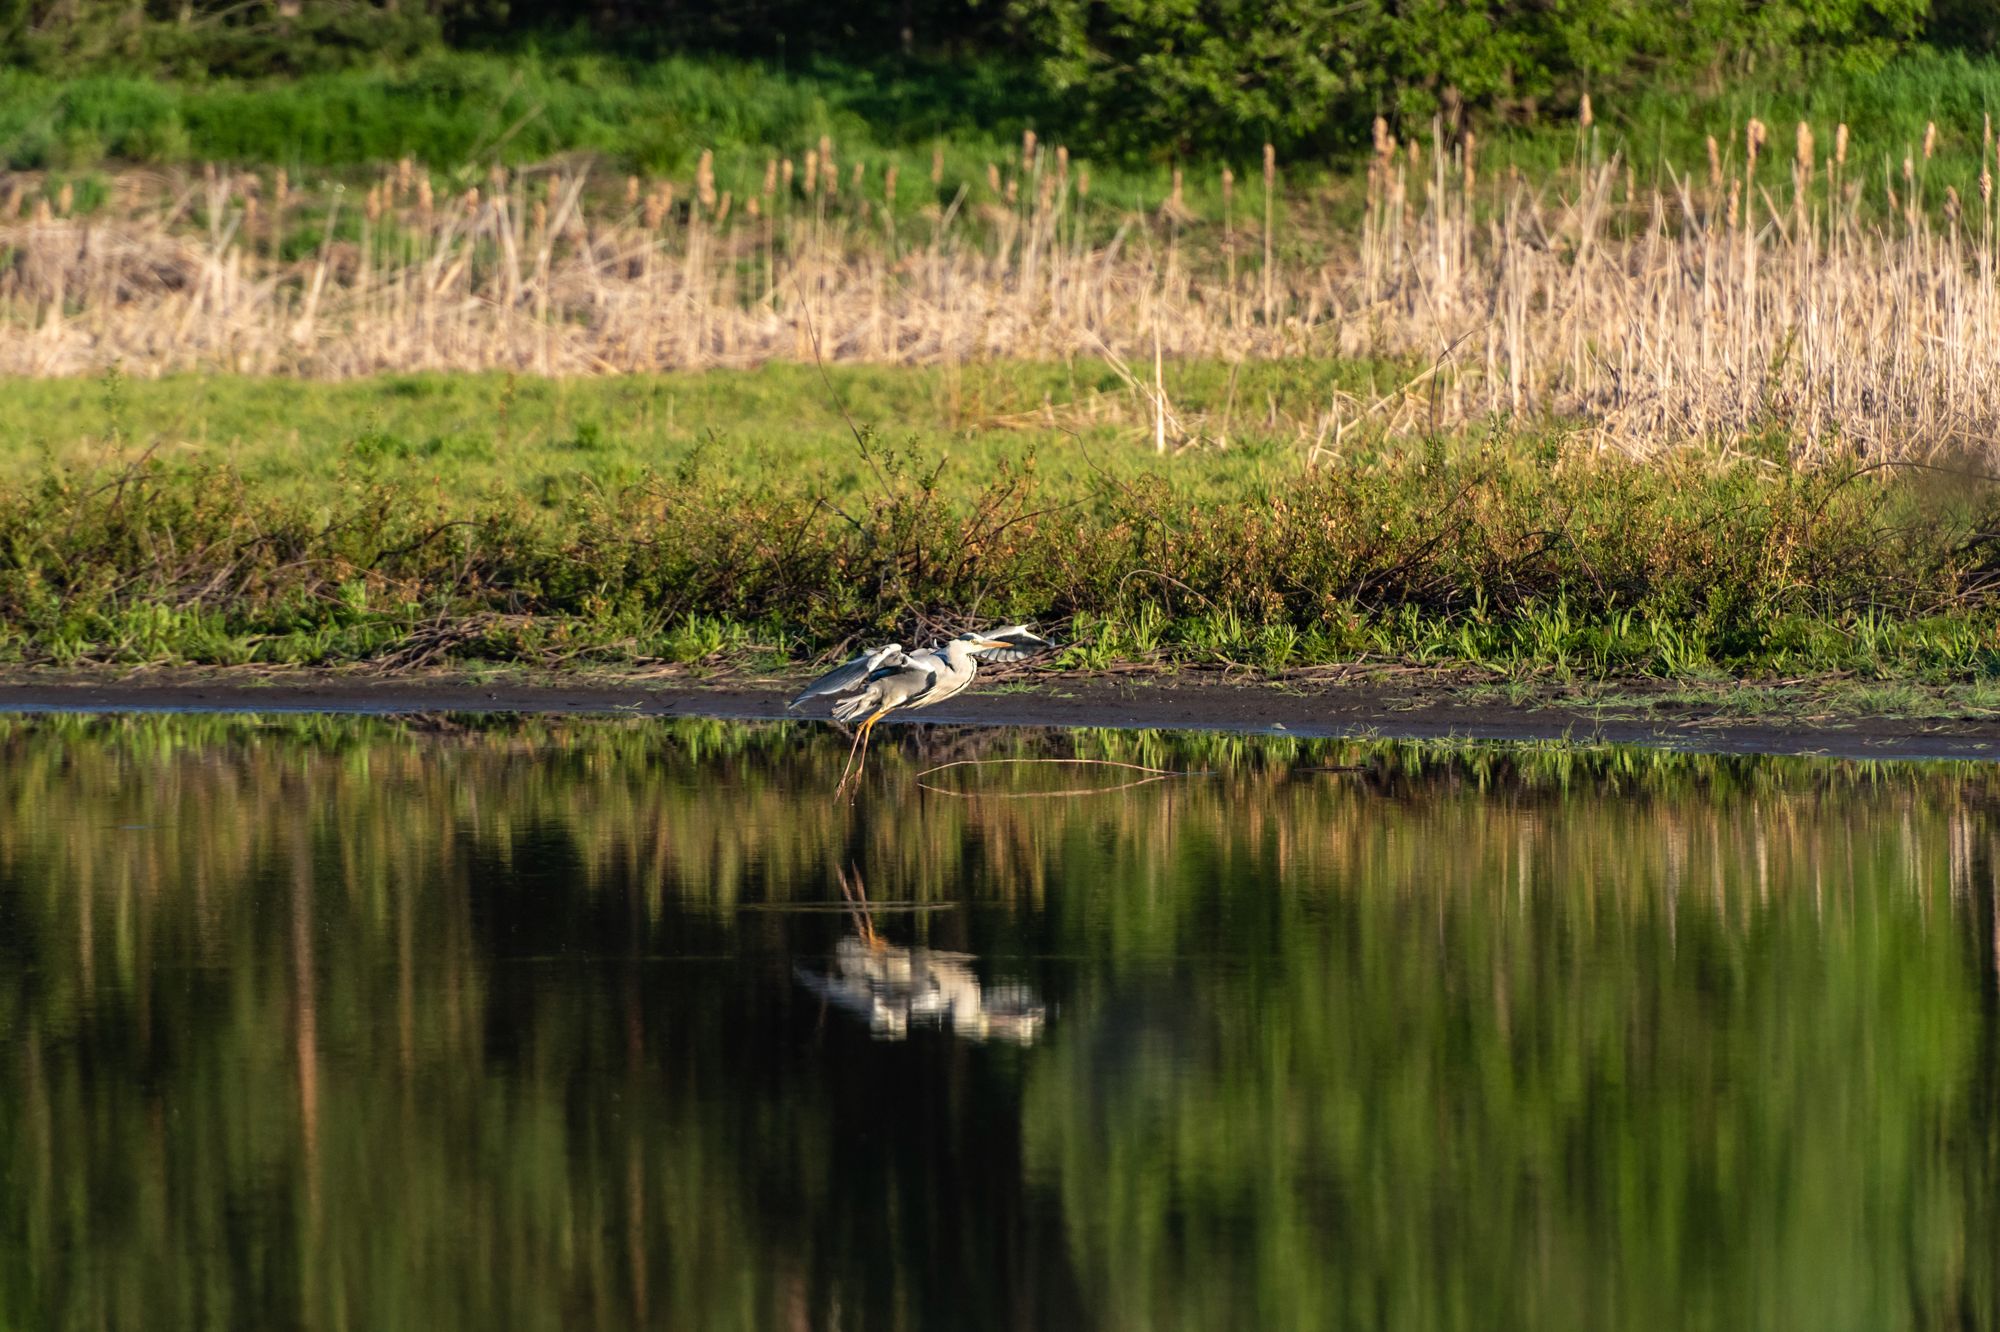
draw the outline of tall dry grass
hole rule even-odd
[[[991,166],[985,186],[911,213],[893,170],[876,180],[824,142],[801,161],[775,159],[743,195],[721,189],[706,156],[691,181],[595,181],[576,168],[499,172],[449,195],[407,161],[365,190],[306,195],[283,180],[217,172],[87,219],[13,187],[0,202],[0,374],[40,375],[216,369],[340,377],[390,370],[502,368],[560,374],[747,365],[778,358],[936,363],[971,358],[1104,356],[1118,366],[1158,448],[1201,432],[1175,412],[1161,367],[1172,358],[1367,355],[1403,358],[1413,373],[1373,397],[1337,396],[1299,429],[1316,457],[1354,436],[1525,414],[1570,418],[1623,451],[1782,432],[1802,454],[1849,447],[1871,456],[1987,447],[2000,430],[2000,221],[1987,168],[1976,199],[1926,197],[1927,141],[1881,173],[1861,168],[1843,125],[1823,138],[1801,124],[1786,156],[1759,123],[1696,168],[1641,182],[1616,158],[1596,155],[1587,114],[1573,165],[1542,180],[1482,170],[1475,138],[1399,144],[1379,125],[1360,226],[1323,221],[1310,197],[1275,205],[1277,165],[1267,153],[1261,188],[1215,219],[1196,215],[1178,188],[1158,212],[1138,213],[1091,195],[1087,170],[1028,136],[1017,161]]]

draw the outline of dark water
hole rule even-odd
[[[0,1328],[1847,1328],[2000,1327],[2000,1088],[1995,956],[1999,773],[1982,768],[1096,735],[897,734],[852,808],[827,799],[843,751],[815,728],[606,722],[467,724],[172,719],[0,721]],[[1082,754],[1202,772],[1087,798],[956,799],[914,786],[925,760]],[[1005,793],[1143,778],[1133,771],[1016,765],[948,770],[933,780]]]

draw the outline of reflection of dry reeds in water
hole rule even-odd
[[[116,363],[141,374],[198,367],[340,376],[383,370],[507,368],[569,373],[738,365],[813,355],[810,320],[829,359],[924,363],[990,356],[1238,357],[1336,353],[1399,356],[1419,370],[1371,398],[1338,395],[1306,433],[1320,447],[1357,433],[1531,411],[1579,417],[1624,449],[1780,427],[1811,448],[1836,438],[1896,453],[1991,438],[2000,421],[2000,318],[1993,191],[1927,198],[1922,162],[1881,180],[1848,163],[1848,136],[1799,126],[1788,163],[1755,122],[1739,146],[1711,146],[1706,169],[1639,182],[1621,162],[1590,157],[1544,181],[1481,167],[1475,140],[1402,145],[1379,126],[1360,228],[1319,226],[1295,199],[1286,244],[1274,248],[1268,157],[1261,246],[1240,243],[1234,218],[1200,219],[1179,190],[1160,212],[1119,214],[1061,154],[1032,153],[911,217],[856,177],[843,190],[832,144],[732,194],[705,155],[691,184],[634,180],[600,192],[566,170],[488,174],[483,185],[434,195],[427,174],[404,163],[355,201],[211,171],[205,184],[157,205],[123,207],[114,220],[69,218],[13,189],[0,235],[13,260],[0,277],[0,373],[78,374]],[[1125,371],[1134,407],[1161,440],[1186,431],[1150,367]]]
[[[833,878],[843,855],[858,855],[880,896],[914,903],[978,899],[1022,909],[1043,905],[1054,882],[1178,881],[1189,848],[1288,878],[1290,892],[1315,895],[1360,883],[1376,890],[1483,902],[1534,886],[1588,915],[1654,912],[1669,902],[1745,920],[1781,893],[1853,891],[1893,879],[1964,902],[1980,891],[1974,864],[2000,866],[1999,790],[1984,771],[1612,752],[1471,750],[1468,754],[1357,744],[1087,731],[1055,742],[1090,763],[1181,770],[1184,776],[1092,799],[961,800],[918,791],[915,778],[938,757],[997,764],[984,794],[1035,794],[1057,785],[1046,739],[982,731],[896,738],[856,814],[823,799],[840,769],[841,741],[799,745],[800,728],[630,722],[495,726],[444,736],[385,722],[336,745],[338,731],[269,732],[222,718],[204,741],[174,741],[176,718],[163,725],[86,722],[0,728],[0,808],[90,811],[91,817],[0,828],[0,875],[59,867],[72,911],[99,893],[155,895],[169,865],[189,884],[255,883],[259,864],[292,861],[300,835],[334,848],[347,890],[365,896],[392,882],[451,897],[437,864],[507,863],[523,827],[562,844],[582,888],[640,884],[650,916],[671,897],[685,907],[730,912],[747,902],[840,902]],[[151,835],[107,840],[100,829],[130,825]]]

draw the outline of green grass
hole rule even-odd
[[[761,177],[768,152],[802,154],[827,136],[838,145],[843,163],[897,156],[928,173],[934,145],[947,149],[947,195],[960,179],[983,178],[986,161],[1011,157],[1046,100],[1019,76],[986,64],[882,72],[827,62],[788,72],[725,57],[673,57],[633,63],[595,55],[552,56],[440,52],[410,61],[286,79],[177,81],[113,73],[63,78],[12,70],[0,75],[0,159],[15,168],[82,168],[113,161],[165,164],[210,161],[330,169],[385,163],[410,155],[440,168],[540,161],[565,153],[599,154],[621,168],[685,175],[705,148],[717,151],[719,173]]]
[[[1592,149],[1602,156],[1617,150],[1649,180],[1665,166],[1706,177],[1706,137],[1713,135],[1731,168],[1740,174],[1745,155],[1745,134],[1751,118],[1763,120],[1770,135],[1762,155],[1775,166],[1765,176],[1774,197],[1786,197],[1783,184],[1794,156],[1794,129],[1801,120],[1813,125],[1821,164],[1833,154],[1835,126],[1845,122],[1852,133],[1847,178],[1861,183],[1872,202],[1880,203],[1885,172],[1892,173],[1901,192],[1901,162],[1910,155],[1933,203],[1952,185],[1969,204],[1976,199],[1986,116],[2000,117],[2000,60],[1918,48],[1875,70],[1831,66],[1809,83],[1784,87],[1744,81],[1705,95],[1657,90],[1629,101],[1599,102]],[[1533,179],[1573,162],[1580,144],[1575,126],[1549,126],[1505,135],[1500,153]],[[1922,156],[1927,126],[1938,127],[1932,160]]]
[[[1068,665],[1224,663],[1270,672],[1330,662],[1399,663],[1553,683],[1649,676],[1692,681],[1843,673],[1870,682],[1966,683],[2000,677],[2000,490],[1928,471],[1792,470],[1692,455],[1640,464],[1592,458],[1547,425],[1360,449],[1308,471],[1296,442],[1274,436],[1156,458],[1132,429],[993,428],[991,420],[1103,390],[1101,367],[1044,365],[959,370],[839,369],[832,378],[868,435],[858,446],[811,368],[579,382],[409,376],[339,385],[212,378],[15,384],[0,429],[0,662],[608,666],[658,661],[717,667],[810,659],[858,636],[922,637],[964,618],[1061,624]],[[1263,366],[1241,372],[1200,364],[1177,368],[1174,388],[1188,404],[1307,395],[1368,366]]]
[[[757,369],[565,379],[499,374],[414,374],[338,382],[214,375],[15,381],[0,398],[0,480],[25,481],[47,468],[118,466],[145,455],[169,462],[222,461],[257,484],[330,483],[355,475],[472,498],[496,488],[554,499],[582,486],[613,487],[694,458],[732,481],[799,475],[842,495],[875,483],[874,472],[855,451],[846,413],[877,428],[883,449],[925,466],[948,460],[941,482],[962,494],[990,482],[1003,463],[1034,452],[1046,478],[1078,484],[1101,471],[1129,479],[1161,473],[1204,486],[1242,487],[1295,471],[1304,452],[1298,424],[1324,408],[1333,389],[1371,396],[1411,377],[1412,367],[1386,362],[1183,362],[1165,367],[1164,384],[1177,411],[1229,437],[1204,447],[1198,468],[1138,446],[1146,406],[1107,364],[1086,360],[1069,363],[977,363],[954,367],[766,365]]]

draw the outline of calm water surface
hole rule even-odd
[[[0,1328],[1881,1328],[2000,1326],[2000,1088],[1995,953],[2000,774],[1986,768],[1105,734],[933,732],[888,735],[857,803],[828,800],[845,747],[815,727],[609,721],[542,723],[158,718],[0,720]],[[977,798],[920,790],[917,772],[944,760],[1084,755],[1196,772],[1091,796],[1035,793],[1143,778],[1131,770],[1020,764],[952,768],[927,779]]]

